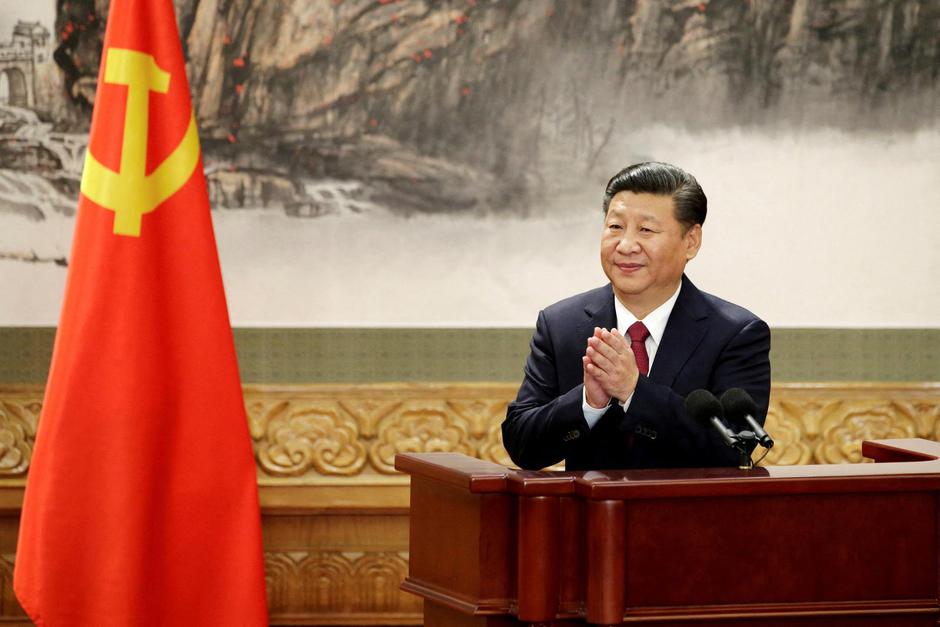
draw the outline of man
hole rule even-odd
[[[684,408],[684,397],[695,389],[707,389],[717,395],[734,386],[748,391],[761,409],[760,421],[766,414],[770,389],[769,328],[762,320],[740,307],[699,291],[684,274],[685,266],[699,251],[707,208],[707,198],[694,177],[669,163],[642,163],[623,169],[608,182],[604,199],[605,222],[601,242],[601,262],[610,284],[558,302],[539,313],[522,385],[502,424],[503,442],[513,461],[522,468],[537,469],[565,460],[567,470],[594,469],[722,466],[738,464],[737,453],[724,445],[712,430],[689,419]]]

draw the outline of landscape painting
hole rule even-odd
[[[619,168],[643,160],[671,161],[696,175],[710,198],[703,253],[688,270],[699,287],[748,304],[775,325],[813,325],[821,315],[850,325],[919,324],[936,317],[924,300],[903,295],[938,275],[940,113],[940,3],[926,1],[786,0],[175,0],[233,324],[252,326],[530,326],[542,306],[605,282],[597,259],[604,185]],[[0,4],[0,325],[54,325],[58,317],[107,17],[107,0],[39,0]],[[913,251],[892,268],[880,261],[860,274],[858,262],[879,249]],[[865,289],[869,283],[896,285],[901,307]],[[826,293],[821,312],[802,305]]]

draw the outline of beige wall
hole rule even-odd
[[[624,136],[620,150],[630,160],[653,156],[682,165],[698,177],[711,201],[702,252],[687,270],[699,287],[750,308],[775,327],[940,327],[940,216],[937,194],[940,130],[888,135],[825,131],[783,134],[731,131],[698,134],[654,127]],[[569,197],[545,201],[572,207],[568,213],[530,219],[439,217],[397,217],[387,214],[330,216],[301,221],[263,211],[215,212],[214,217],[233,322],[236,326],[469,327],[532,327],[539,309],[564,297],[605,282],[596,256],[602,219],[598,200],[605,181],[587,181]],[[48,264],[24,264],[0,260],[0,284],[4,285],[0,325],[55,325],[66,269]],[[55,227],[67,250],[70,222],[63,218]]]

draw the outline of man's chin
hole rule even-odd
[[[612,281],[612,285],[617,293],[626,296],[633,296],[641,294],[646,291],[650,286],[648,282],[637,282],[620,280],[616,282]]]

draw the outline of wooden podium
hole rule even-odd
[[[880,463],[756,468],[750,471],[733,468],[571,472],[523,472],[453,453],[398,454],[395,467],[411,476],[410,567],[402,588],[424,598],[426,627],[629,625],[686,626],[718,625],[936,627],[940,622],[940,518],[940,444],[924,440],[903,439],[864,442],[863,455]]]

